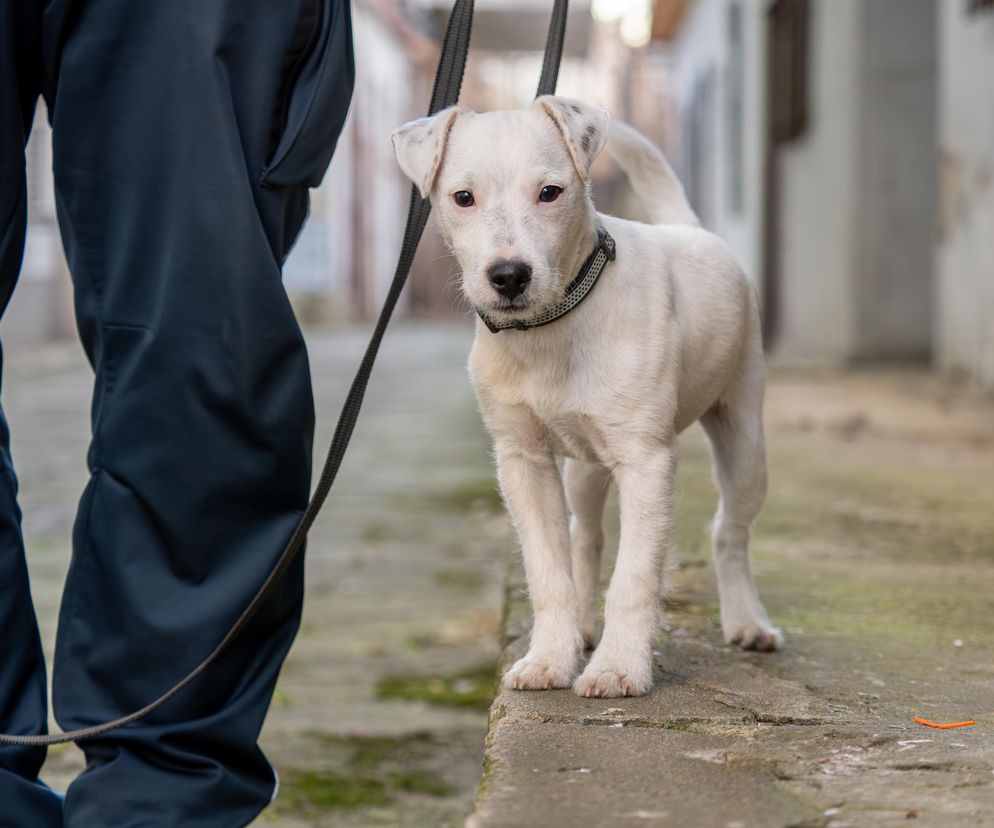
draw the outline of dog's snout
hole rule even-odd
[[[521,260],[500,260],[491,265],[488,272],[489,281],[499,295],[512,300],[523,292],[531,280],[531,267]]]

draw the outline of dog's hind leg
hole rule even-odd
[[[711,442],[715,478],[720,492],[720,501],[712,529],[713,550],[719,593],[722,630],[725,641],[745,649],[776,650],[783,646],[783,635],[771,623],[759,597],[751,572],[748,547],[751,525],[761,510],[766,496],[767,475],[762,414],[765,374],[762,351],[756,332],[736,376],[717,405],[700,420]]]
[[[564,467],[564,478],[567,500],[570,511],[570,535],[573,579],[577,590],[580,608],[584,641],[588,648],[595,647],[598,612],[597,599],[599,593],[601,557],[604,545],[603,511],[610,480],[610,472],[601,465],[566,459]]]

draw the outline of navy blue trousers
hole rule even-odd
[[[354,80],[348,0],[0,0],[0,313],[13,292],[23,254],[26,214],[24,150],[39,95],[46,100],[53,131],[57,216],[73,279],[78,331],[95,374],[88,484],[79,505],[73,536],[73,555],[60,612],[53,679],[53,706],[59,726],[68,729],[100,722],[142,706],[173,684],[211,650],[266,576],[306,504],[310,482],[313,409],[307,353],[281,281],[281,265],[306,216],[308,192],[324,175],[347,110]],[[302,561],[298,562],[240,639],[205,676],[145,721],[83,744],[88,766],[61,799],[37,781],[45,750],[0,747],[0,827],[245,826],[271,799],[275,775],[256,743],[281,665],[298,627],[302,603]],[[7,425],[0,411],[0,730],[18,733],[42,733],[47,721],[46,676],[26,570]]]

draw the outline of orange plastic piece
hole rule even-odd
[[[914,721],[925,726],[941,729],[948,729],[961,727],[975,725],[975,721],[971,720],[959,722],[939,724],[941,723],[935,723],[920,717],[915,717]]]

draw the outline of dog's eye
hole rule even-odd
[[[471,192],[463,190],[455,192],[452,197],[457,206],[464,208],[466,208],[474,205],[475,201]]]
[[[539,195],[539,200],[542,202],[552,202],[556,200],[563,191],[563,188],[555,185],[546,185],[541,191]]]

